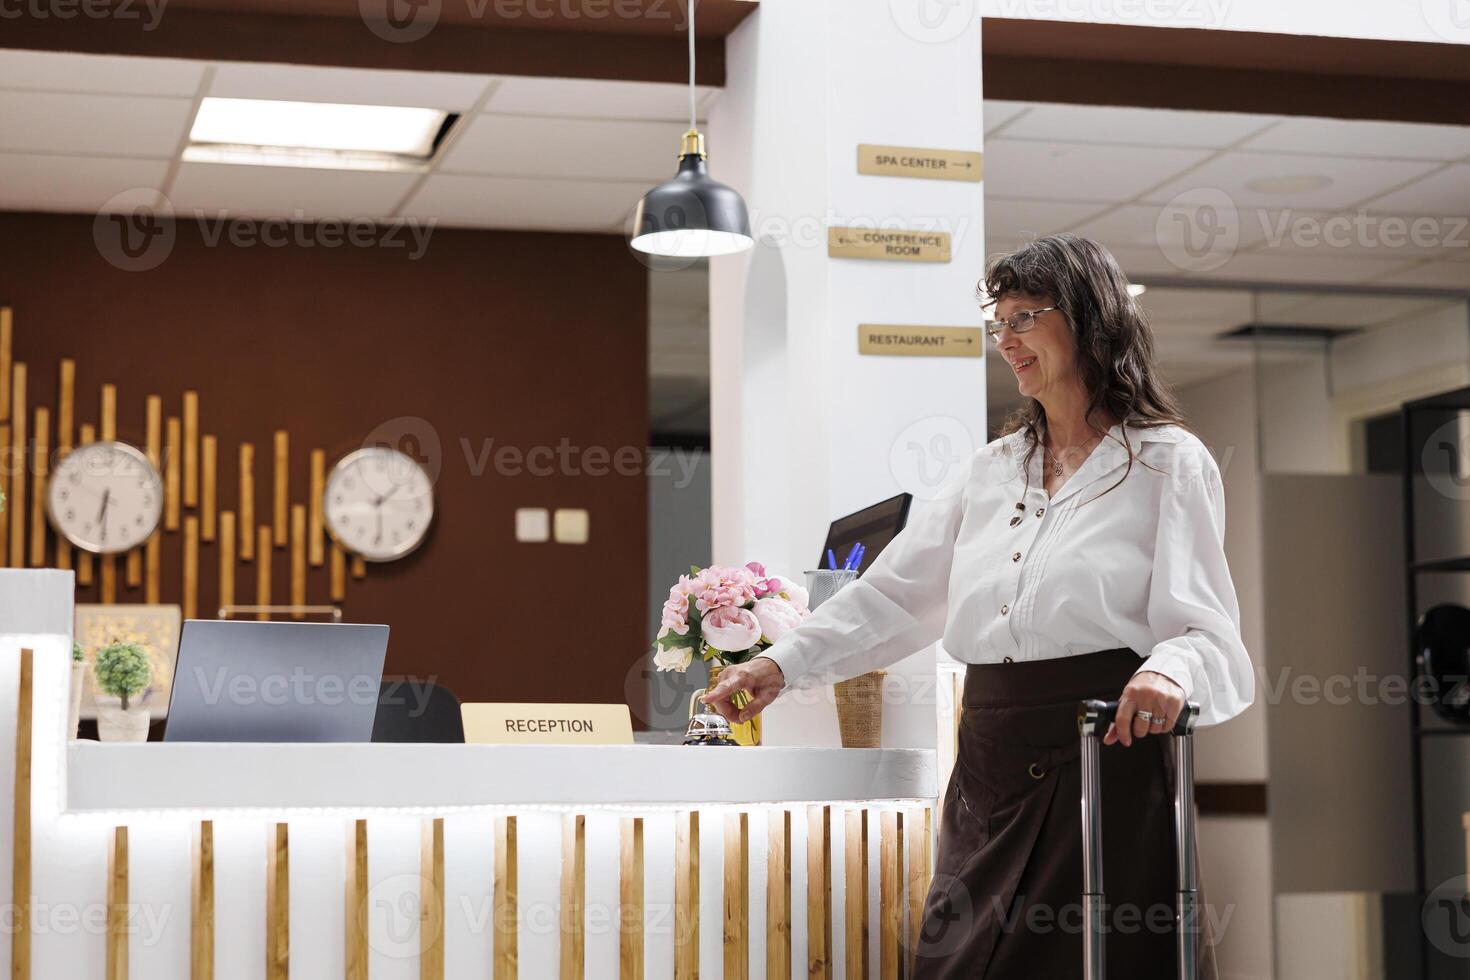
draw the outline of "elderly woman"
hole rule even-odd
[[[1015,375],[1024,404],[1006,424],[1003,436],[973,454],[960,490],[923,508],[862,576],[759,657],[725,672],[704,699],[731,719],[746,720],[790,686],[832,682],[890,664],[942,638],[947,653],[967,664],[956,762],[944,801],[936,871],[917,953],[916,978],[1056,978],[1080,976],[1082,960],[1080,774],[1076,705],[1084,697],[1121,700],[1101,753],[1104,849],[1107,859],[1108,973],[1134,980],[1176,978],[1170,732],[1187,699],[1201,703],[1201,724],[1219,723],[1243,711],[1253,699],[1253,671],[1239,632],[1238,604],[1223,549],[1224,506],[1220,473],[1208,450],[1184,426],[1179,407],[1157,376],[1151,330],[1113,256],[1092,241],[1058,234],[1038,239],[990,264],[981,291],[995,309],[986,330]],[[1202,976],[1215,977],[1212,949],[1206,944]],[[742,710],[730,698],[740,689],[753,696]]]

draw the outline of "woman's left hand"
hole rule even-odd
[[[1185,703],[1184,691],[1178,684],[1164,675],[1151,671],[1139,671],[1132,678],[1121,694],[1116,718],[1104,737],[1104,744],[1109,745],[1120,741],[1125,747],[1131,746],[1133,739],[1172,731]],[[1141,710],[1152,716],[1152,720],[1138,715]]]

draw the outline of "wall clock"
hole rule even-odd
[[[160,473],[143,452],[125,442],[99,441],[77,447],[57,463],[48,483],[46,503],[49,520],[57,532],[78,548],[94,553],[111,554],[126,552],[144,543],[159,525],[164,502],[164,486]]]
[[[400,451],[386,447],[366,447],[348,454],[335,464],[325,482],[323,510],[327,530],[340,547],[369,561],[384,562],[404,557],[420,545],[428,532],[434,509],[432,481],[423,465]]]

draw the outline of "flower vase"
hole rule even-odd
[[[762,717],[758,715],[743,723],[730,722],[732,736],[739,746],[756,746],[761,744],[762,724]],[[696,695],[696,703],[698,697],[717,684],[720,673],[725,669],[725,665],[713,664],[709,667],[708,687]],[[750,695],[744,691],[738,691],[731,702],[736,706],[741,708],[750,701]]]

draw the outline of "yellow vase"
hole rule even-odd
[[[746,746],[761,745],[762,717],[758,715],[743,723],[730,722],[732,736],[739,745]],[[724,665],[710,665],[707,691],[716,685],[721,672],[725,669]],[[743,707],[750,701],[750,695],[744,691],[738,691],[731,702],[738,707]],[[695,700],[697,705],[698,693]]]

